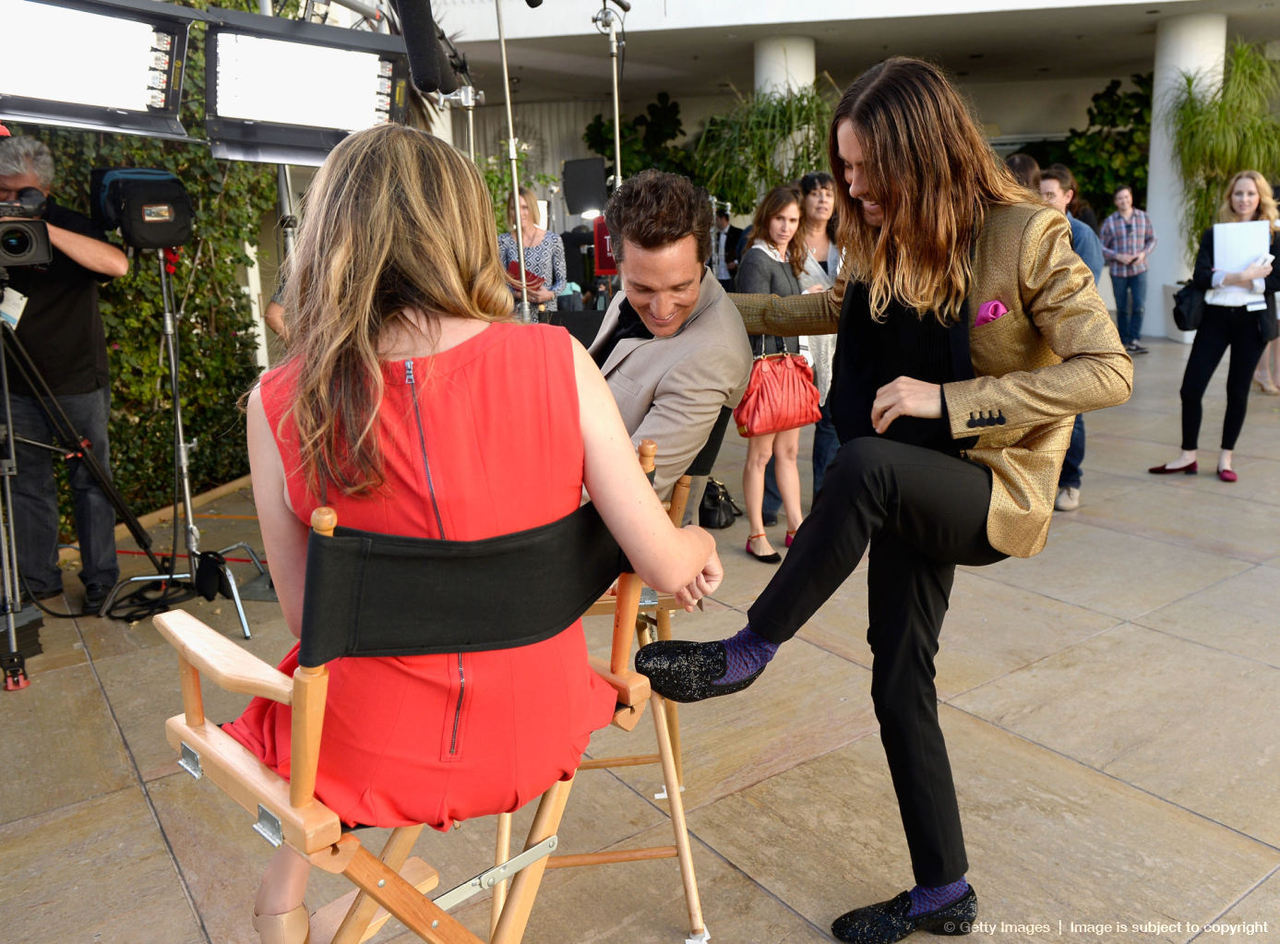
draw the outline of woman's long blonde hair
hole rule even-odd
[[[1028,197],[991,150],[962,99],[936,66],[920,60],[895,56],[870,68],[851,84],[836,107],[829,134],[829,155],[835,179],[844,181],[844,163],[839,154],[836,129],[849,120],[863,150],[868,186],[883,209],[884,221],[880,229],[867,225],[845,186],[836,188],[841,246],[847,246],[853,277],[868,284],[872,316],[881,318],[891,298],[922,313],[933,311],[944,324],[958,319],[971,275],[970,250],[988,206],[1026,202]]]
[[[492,322],[508,318],[513,301],[499,264],[491,205],[483,180],[474,165],[455,149],[424,132],[391,123],[350,135],[331,152],[308,191],[298,243],[286,266],[286,306],[290,319],[289,359],[297,368],[296,396],[285,414],[296,426],[304,478],[313,494],[322,497],[330,485],[349,495],[377,488],[383,481],[381,455],[374,424],[384,390],[378,353],[389,329],[420,330],[404,313],[407,308],[426,316],[428,337],[439,333],[435,319],[443,314]]]
[[[1231,205],[1231,195],[1238,181],[1242,178],[1249,178],[1254,182],[1259,194],[1259,204],[1254,216],[1254,220],[1269,220],[1273,229],[1280,228],[1280,215],[1270,184],[1260,172],[1253,170],[1242,170],[1233,175],[1224,191],[1218,212],[1218,222],[1236,222],[1236,215]]]

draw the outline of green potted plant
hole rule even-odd
[[[1219,200],[1228,180],[1241,169],[1255,169],[1272,181],[1280,174],[1280,118],[1276,117],[1280,100],[1280,65],[1267,59],[1261,46],[1237,41],[1228,51],[1221,85],[1206,82],[1203,76],[1186,73],[1169,107],[1174,153],[1183,187],[1182,239],[1187,261],[1194,259],[1201,233],[1215,222]]]

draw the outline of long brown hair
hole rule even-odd
[[[835,110],[829,134],[829,154],[835,178],[844,180],[844,163],[838,151],[837,130],[842,122],[849,121],[863,150],[868,186],[883,209],[884,223],[878,230],[866,224],[846,186],[837,189],[841,245],[848,247],[852,276],[868,284],[872,315],[880,318],[892,298],[922,314],[932,310],[943,324],[958,319],[971,275],[970,249],[989,206],[1026,202],[1028,197],[990,149],[964,102],[937,67],[917,59],[895,57],[871,67],[847,88]]]
[[[769,224],[774,217],[780,214],[790,205],[796,204],[798,217],[802,212],[803,200],[799,188],[792,184],[784,184],[775,187],[766,193],[756,208],[753,218],[753,239],[761,240],[771,245]],[[788,244],[786,252],[786,259],[795,275],[799,276],[804,270],[806,254],[802,232],[797,223],[797,229]]]
[[[383,391],[379,351],[387,330],[416,330],[405,309],[424,314],[431,335],[441,314],[493,322],[509,317],[513,300],[500,266],[488,192],[476,167],[456,150],[424,132],[388,123],[350,135],[331,152],[308,191],[298,243],[287,264],[286,308],[290,313],[290,360],[297,370],[295,399],[285,414],[296,426],[303,472],[309,489],[319,497],[330,484],[348,495],[375,489],[383,481],[381,455],[374,426]]]

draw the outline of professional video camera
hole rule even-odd
[[[35,187],[28,187],[19,192],[17,201],[0,201],[0,268],[40,265],[49,263],[52,257],[47,225],[40,218],[44,213],[46,202],[44,195]],[[15,217],[20,219],[3,219],[7,217]]]

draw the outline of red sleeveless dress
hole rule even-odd
[[[581,622],[577,621],[555,636],[537,644],[502,650],[394,658],[346,658],[333,661],[315,794],[347,823],[390,827],[422,822],[444,831],[457,819],[515,810],[576,770],[592,731],[610,722],[616,695],[589,667]],[[385,465],[385,485],[371,496],[328,495],[341,525],[381,533],[462,540],[482,539],[547,524],[574,511],[581,501],[584,459],[570,337],[562,327],[492,324],[472,339],[432,357],[383,364],[384,399],[378,415],[377,434]],[[287,776],[290,763],[290,708],[256,698],[227,731],[268,765]],[[320,501],[306,490],[292,425],[276,433],[293,510],[305,524]],[[267,419],[276,431],[293,394],[296,368],[287,366],[265,373],[260,386]],[[430,468],[443,536],[427,489],[424,452]],[[290,676],[298,663],[296,645],[278,667]]]

